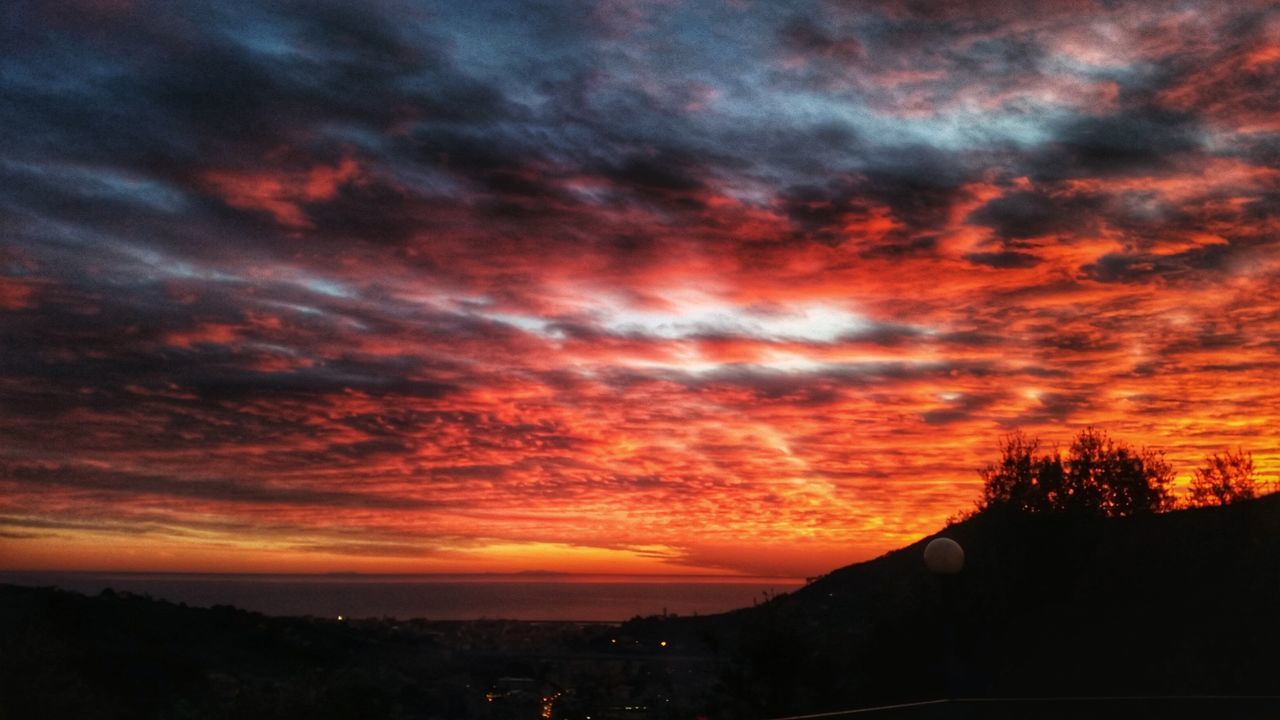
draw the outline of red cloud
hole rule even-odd
[[[307,228],[312,226],[302,205],[321,202],[332,199],[344,184],[360,182],[362,172],[357,162],[349,157],[332,166],[316,165],[305,171],[209,171],[205,176],[206,180],[228,205],[240,209],[262,211],[271,215],[279,224],[293,228]]]

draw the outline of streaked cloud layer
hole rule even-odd
[[[1276,475],[1280,328],[1280,15],[1266,3],[785,3],[731,1],[210,4],[99,1],[7,3],[0,11],[0,551],[5,566],[308,570],[705,569],[804,575],[874,554],[929,531],[976,496],[978,468],[1013,427],[1062,442],[1086,423],[1167,452],[1186,474],[1206,452],[1237,445],[1253,451],[1264,478]]]

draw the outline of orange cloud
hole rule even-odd
[[[301,204],[321,202],[332,199],[343,185],[359,181],[361,170],[354,158],[346,157],[333,166],[315,165],[303,172],[213,171],[206,174],[205,178],[228,205],[236,208],[266,212],[282,225],[293,228],[306,228],[312,226]]]

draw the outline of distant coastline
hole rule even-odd
[[[248,573],[165,573],[70,571],[0,571],[0,583],[37,587],[49,586],[93,595],[108,588],[201,607],[228,605],[276,616],[428,618],[438,620],[506,619],[510,620],[620,622],[637,616],[713,614],[744,607],[802,586],[803,579],[715,575],[645,575],[552,573],[386,574],[344,573],[310,574]]]
[[[263,580],[286,579],[398,581],[473,582],[587,582],[598,583],[617,582],[633,584],[655,583],[662,584],[676,583],[699,584],[779,583],[789,585],[803,585],[807,579],[788,576],[717,574],[601,573],[583,573],[535,570],[512,572],[436,573],[377,573],[354,571],[343,571],[318,573],[149,571],[107,570],[12,570],[0,569],[0,582],[13,582],[5,578],[31,578],[71,576],[142,578],[174,577],[200,579],[242,578]]]

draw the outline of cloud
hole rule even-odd
[[[1028,191],[1007,193],[974,211],[968,218],[969,222],[990,227],[997,237],[1009,242],[1055,234],[1080,233],[1095,230],[1099,214],[1105,210],[1105,198],[1076,195],[1058,196]]]
[[[1005,251],[973,253],[966,255],[966,259],[973,263],[999,269],[1029,268],[1040,264],[1040,259],[1033,254],[1010,250]]]
[[[1139,444],[1165,447],[1184,473],[1217,443],[1251,448],[1264,477],[1280,470],[1268,433],[1280,407],[1273,384],[1280,285],[1274,11],[1262,6],[1191,4],[1172,14],[1137,3],[773,5],[643,3],[585,14],[557,4],[312,4],[11,3],[0,13],[0,360],[0,531],[5,543],[52,542],[42,559],[126,541],[131,527],[172,553],[227,552],[225,567],[325,567],[349,561],[412,570],[467,567],[491,547],[521,561],[558,548],[579,563],[613,561],[812,574],[915,538],[970,501],[995,438],[1015,426],[1058,443],[1089,422]],[[739,548],[771,547],[760,559]]]

